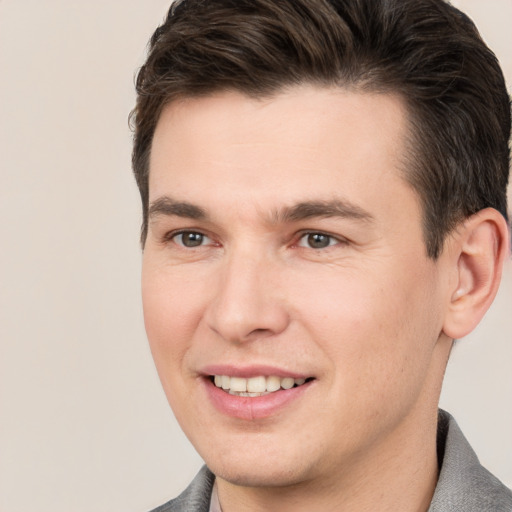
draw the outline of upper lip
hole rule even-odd
[[[205,376],[220,375],[224,375],[234,377],[238,377],[249,378],[259,376],[265,376],[290,377],[296,379],[313,377],[311,374],[289,370],[284,368],[272,365],[257,365],[241,366],[229,364],[213,364],[202,367],[199,373]]]

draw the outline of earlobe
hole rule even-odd
[[[456,275],[455,285],[452,291],[442,331],[451,338],[458,339],[470,333],[480,321],[490,306],[498,290],[504,263],[509,253],[509,232],[506,220],[499,212],[492,208],[488,208],[478,212],[466,220],[450,242],[453,246],[453,263]]]

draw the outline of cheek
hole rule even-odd
[[[379,286],[374,279],[364,276],[362,272],[357,273],[334,268],[331,272],[322,272],[310,277],[297,275],[289,281],[290,297],[293,297],[294,310],[294,316],[310,330],[313,338],[323,340],[324,349],[335,352],[356,349],[371,342],[373,336],[369,336],[370,332],[381,332],[386,318],[386,312],[389,308],[389,301],[382,298],[386,295],[382,290],[383,286]]]
[[[304,280],[296,281],[297,286],[292,295],[297,297],[295,314],[334,366],[339,388],[352,388],[371,389],[371,393],[390,393],[408,380],[412,384],[426,372],[430,356],[437,339],[438,312],[434,293],[428,283],[429,279],[419,281],[411,278],[404,279],[399,271],[393,273],[390,269],[380,272],[374,271],[354,273],[333,272],[329,275],[316,277],[314,281]]]
[[[201,317],[201,308],[200,295],[194,292],[193,287],[164,269],[155,270],[143,266],[142,279],[142,295],[145,327],[151,350],[157,369],[165,387],[165,381],[176,373],[169,370],[179,367],[190,345],[193,333]]]

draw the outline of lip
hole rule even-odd
[[[276,376],[281,378],[290,377],[296,379],[313,377],[311,374],[305,374],[294,372],[270,365],[253,365],[246,367],[225,364],[223,365],[207,365],[198,372],[204,376],[223,375],[227,375],[227,376],[248,378],[260,376]]]
[[[229,417],[250,421],[267,418],[276,415],[292,403],[300,399],[315,381],[314,379],[299,386],[286,390],[282,389],[259,397],[244,397],[230,394],[215,385],[211,379],[211,375],[225,375],[248,378],[262,375],[269,376],[290,377],[298,379],[312,377],[268,366],[238,367],[223,366],[209,366],[203,370],[201,378],[208,399],[220,413]]]

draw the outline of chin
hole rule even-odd
[[[304,463],[307,458],[287,457],[283,453],[270,455],[268,450],[260,450],[250,453],[234,450],[229,453],[211,455],[204,458],[209,469],[218,477],[234,485],[249,487],[285,487],[300,483],[311,478],[312,467],[308,468]]]
[[[301,476],[299,471],[283,468],[269,468],[265,465],[264,467],[260,467],[256,462],[249,466],[236,465],[235,467],[227,467],[214,464],[208,466],[213,473],[218,477],[234,485],[246,487],[263,487],[270,488],[277,487],[281,488],[295,485],[305,481]]]

